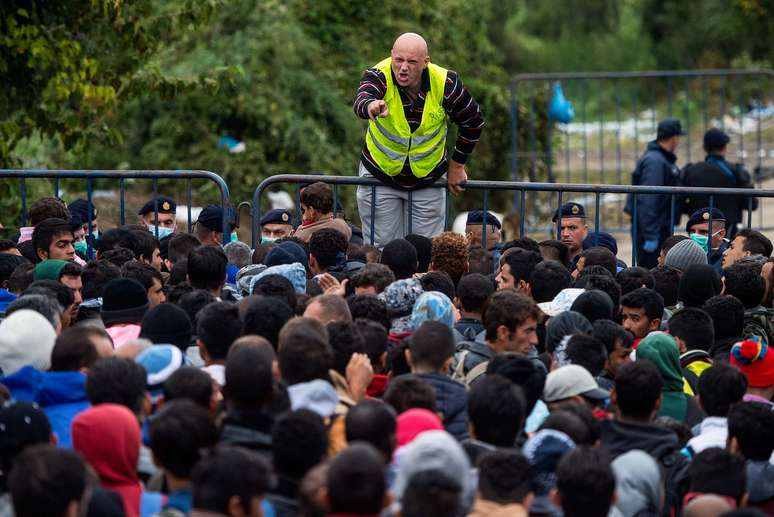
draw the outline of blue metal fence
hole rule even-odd
[[[92,234],[92,212],[94,192],[94,182],[101,179],[118,180],[119,202],[119,224],[126,224],[126,205],[125,201],[127,180],[149,180],[152,184],[152,193],[154,200],[158,194],[158,184],[160,180],[178,180],[186,182],[187,228],[190,233],[193,224],[191,211],[192,201],[192,181],[197,180],[205,180],[214,184],[219,191],[220,205],[224,208],[223,229],[224,243],[228,242],[230,235],[230,225],[235,221],[235,214],[230,202],[230,192],[227,184],[220,176],[210,171],[192,170],[87,170],[39,169],[0,169],[0,179],[18,179],[20,183],[21,202],[21,215],[22,227],[27,223],[27,179],[45,179],[54,180],[53,196],[60,197],[60,181],[64,179],[84,180],[86,197],[88,208],[88,224],[89,234]],[[158,206],[154,203],[154,214],[157,236],[158,238]]]
[[[514,77],[511,86],[511,181],[523,180],[574,183],[625,184],[631,182],[631,173],[648,140],[654,139],[657,121],[669,117],[680,119],[687,134],[677,153],[679,166],[704,159],[700,140],[709,127],[721,127],[732,137],[728,150],[729,161],[742,163],[756,173],[759,189],[762,175],[774,167],[774,144],[770,135],[774,132],[774,70],[688,70],[621,72],[520,74]],[[565,97],[575,106],[575,120],[568,124],[545,122],[539,115],[546,113],[553,83],[561,84]],[[764,226],[764,217],[761,209],[757,225]],[[625,221],[621,216],[617,226],[624,227]]]
[[[485,210],[495,209],[490,204],[490,196],[493,191],[510,191],[520,202],[516,204],[519,217],[519,236],[525,236],[527,228],[531,231],[541,228],[535,225],[527,226],[528,215],[526,209],[527,194],[547,193],[552,198],[542,207],[543,219],[549,219],[556,209],[569,199],[571,194],[584,194],[593,196],[593,226],[595,232],[612,228],[611,222],[602,220],[601,197],[607,194],[631,194],[633,198],[633,208],[631,217],[632,237],[632,263],[637,265],[637,248],[638,197],[645,195],[663,195],[670,196],[672,209],[671,218],[675,221],[674,200],[677,196],[704,195],[709,197],[710,208],[714,206],[716,199],[721,196],[737,196],[747,199],[749,209],[754,199],[774,197],[774,190],[754,189],[731,189],[610,185],[573,184],[563,183],[514,182],[471,180],[464,185],[467,191],[481,191],[483,196],[481,208]],[[376,187],[381,185],[377,179],[346,176],[334,176],[279,174],[265,179],[254,191],[252,206],[252,241],[254,247],[259,237],[258,223],[262,213],[261,199],[264,193],[272,186],[291,184],[297,186],[319,181],[335,186],[370,186],[372,197],[376,195]],[[365,235],[370,235],[372,243],[378,214],[372,212],[371,227],[363,230]],[[446,182],[438,181],[431,188],[446,189]],[[748,210],[746,224],[749,228],[752,223],[752,210]],[[444,227],[449,228],[449,213],[447,208]],[[410,233],[412,208],[409,204],[408,215]]]

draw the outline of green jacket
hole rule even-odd
[[[664,383],[662,390],[662,404],[658,416],[668,416],[684,423],[688,412],[688,399],[683,389],[684,385],[678,347],[673,337],[668,334],[660,332],[655,332],[648,335],[638,346],[636,350],[636,360],[649,360],[657,367],[663,379]]]

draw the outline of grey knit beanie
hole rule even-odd
[[[679,242],[668,251],[663,265],[673,267],[683,272],[687,270],[691,265],[698,264],[708,264],[707,255],[699,244],[690,239],[686,239]]]

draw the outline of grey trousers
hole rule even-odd
[[[375,193],[373,201],[375,205],[374,218],[372,222],[372,187],[360,186],[357,190],[357,201],[365,243],[374,245],[380,249],[392,240],[405,237],[409,232],[431,238],[443,232],[445,228],[446,196],[444,190],[436,188],[427,188],[411,191],[411,210],[409,210],[409,192],[382,186],[375,187]],[[360,177],[373,177],[360,162],[358,172]],[[370,228],[373,221],[373,241]],[[409,211],[412,217],[409,223]]]

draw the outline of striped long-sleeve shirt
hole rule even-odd
[[[449,70],[447,75],[442,106],[451,120],[459,127],[452,160],[464,164],[478,142],[484,125],[484,120],[478,104],[464,86],[456,72]],[[446,155],[431,174],[424,178],[417,178],[413,175],[407,162],[399,175],[392,177],[385,175],[373,160],[365,144],[361,156],[361,162],[370,173],[388,186],[404,190],[411,190],[425,186],[435,181],[448,171],[448,163]],[[374,100],[383,99],[387,88],[385,75],[374,67],[365,71],[360,83],[353,108],[358,117],[368,119],[367,105]],[[429,72],[425,69],[419,94],[414,99],[404,89],[398,86],[406,118],[412,131],[416,131],[420,125],[427,93],[430,88]],[[397,84],[395,77],[392,81]]]

